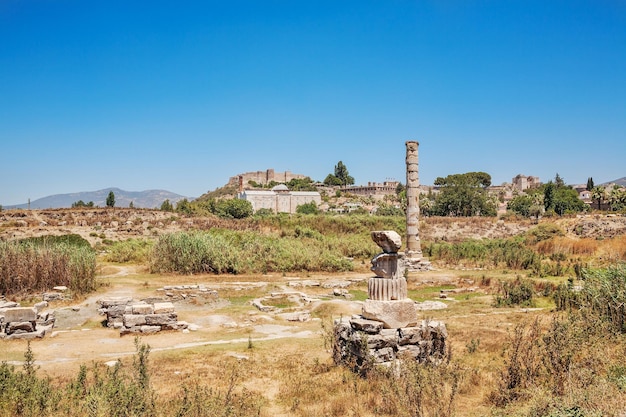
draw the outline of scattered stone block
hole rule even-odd
[[[152,314],[154,313],[154,309],[153,305],[147,304],[136,304],[132,305],[132,314],[137,315],[147,315]]]
[[[60,293],[44,293],[43,296],[43,300],[47,302],[53,301],[57,301],[64,300],[65,298],[64,294]]]
[[[415,326],[418,321],[417,314],[417,310],[413,301],[409,299],[393,301],[394,302],[372,300],[368,299],[363,304],[362,316],[367,319],[383,322],[384,328],[399,328]]]
[[[151,325],[142,325],[144,326],[140,326],[140,329],[141,333],[148,334],[152,334],[161,331],[161,326],[155,325],[149,326]]]
[[[4,313],[4,320],[6,323],[15,322],[20,322],[33,321],[37,320],[37,313],[35,309],[31,307],[15,307],[6,309]]]
[[[378,334],[383,328],[383,323],[379,321],[370,320],[359,318],[350,321],[350,324],[353,329],[364,332],[370,334]]]
[[[124,326],[128,328],[133,327],[144,325],[146,324],[146,316],[144,315],[126,314],[124,314],[123,318],[123,322]]]
[[[372,240],[386,253],[397,253],[402,245],[402,238],[397,232],[390,230],[387,231],[372,231],[371,236]]]
[[[18,307],[20,305],[16,302],[8,301],[0,301],[0,309],[2,309]]]
[[[311,314],[307,312],[295,312],[293,313],[283,313],[279,315],[279,316],[288,321],[295,322],[306,322],[310,320],[311,318]]]
[[[323,284],[322,287],[327,289],[336,288],[348,288],[352,283],[352,282],[344,280],[338,280],[334,281],[328,281]]]
[[[167,325],[171,325],[176,324],[177,320],[177,315],[174,313],[170,313],[168,314],[153,314],[145,315],[145,321],[147,325],[160,325],[158,326]]]
[[[174,305],[170,302],[165,302],[163,303],[155,303],[154,306],[154,314],[174,313]]]
[[[48,307],[48,302],[46,301],[42,301],[40,302],[35,304],[34,307],[37,312],[39,312],[43,310],[43,309]]]
[[[28,321],[24,322],[19,322],[15,321],[13,322],[9,322],[6,327],[6,331],[7,335],[18,333],[26,333],[35,331],[35,326],[32,322]]]

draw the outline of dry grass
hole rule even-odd
[[[566,283],[573,270],[572,262],[588,265],[602,265],[626,260],[626,236],[601,239],[579,238],[566,233],[533,243],[531,247],[544,257],[543,265],[553,266],[559,258],[568,272],[561,277],[528,278],[529,271],[503,269],[461,270],[455,269],[408,275],[409,293],[416,300],[438,300],[441,289],[478,287],[472,292],[448,293],[447,309],[420,313],[420,317],[444,321],[448,330],[452,356],[450,363],[440,369],[408,368],[400,374],[378,373],[362,378],[332,363],[320,321],[290,323],[255,310],[248,301],[285,288],[291,279],[345,279],[347,274],[330,274],[318,277],[305,272],[292,277],[279,273],[271,274],[227,275],[199,274],[195,275],[151,274],[142,266],[100,263],[99,280],[108,286],[100,290],[123,289],[139,296],[151,296],[163,285],[198,284],[218,288],[219,297],[231,301],[218,309],[187,304],[180,310],[182,319],[192,322],[201,316],[191,308],[201,308],[205,317],[215,314],[228,317],[240,324],[237,328],[218,327],[206,328],[191,334],[168,334],[145,337],[144,341],[156,345],[149,364],[151,384],[162,406],[161,415],[173,415],[183,397],[195,398],[196,415],[213,415],[199,413],[202,404],[227,404],[265,416],[506,416],[561,417],[583,415],[619,415],[626,410],[626,367],[623,360],[626,350],[624,336],[602,328],[600,319],[593,321],[591,327],[580,327],[578,322],[565,322],[563,313],[555,313],[552,298],[541,296],[560,283]],[[524,309],[517,306],[495,308],[492,303],[500,281],[514,279],[518,275],[532,280],[537,309]],[[73,343],[104,351],[118,342],[131,343],[113,335],[102,348],[93,334],[105,334],[92,322],[87,322],[90,331],[36,341],[36,348],[43,356],[56,345]],[[457,228],[458,219],[431,218],[426,228],[449,227],[467,234],[508,227],[493,219],[472,219]],[[327,325],[333,318],[354,314],[354,304],[335,297],[306,307]],[[515,362],[510,355],[516,344],[524,350],[527,379],[513,394],[502,383]],[[287,337],[271,341],[255,324],[271,324],[290,327],[295,331],[313,331],[313,336],[307,338]],[[78,363],[52,365],[44,363],[44,369],[58,385],[73,380]],[[329,219],[322,230],[360,232],[373,224],[362,225],[354,219],[344,224],[336,219]],[[278,228],[277,224],[252,222],[237,224],[245,230],[261,229],[272,236]],[[24,344],[4,342],[6,360],[20,360]],[[538,318],[541,331],[534,337],[529,336],[528,325]],[[309,294],[321,296],[331,291],[320,288],[297,288]],[[185,228],[201,227],[198,219],[190,219]],[[362,294],[365,283],[349,287],[355,293]],[[101,221],[111,222],[111,214],[102,209]],[[191,346],[162,351],[184,341]],[[195,341],[220,343],[192,347]],[[184,223],[189,219],[177,217],[166,221]],[[306,224],[305,234],[317,229],[311,224]],[[525,329],[516,343],[515,334],[518,328]],[[126,213],[121,210],[116,221],[124,221]],[[362,273],[369,276],[368,265],[362,264]],[[494,393],[501,394],[502,401],[494,401]],[[133,359],[126,357],[124,363],[130,365]],[[94,209],[94,223],[100,214]],[[530,221],[522,227],[535,227]],[[212,227],[212,219],[203,226]]]

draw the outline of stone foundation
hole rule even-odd
[[[14,339],[26,339],[43,338],[54,326],[55,319],[53,312],[44,311],[40,311],[42,308],[47,307],[47,302],[37,303],[36,307],[19,307],[19,306],[4,308],[0,308],[0,338],[9,340]],[[17,303],[10,303],[9,305],[17,305]]]
[[[371,365],[391,365],[394,361],[402,359],[416,360],[420,362],[438,362],[446,356],[447,330],[443,322],[423,320],[418,326],[389,329],[385,329],[382,322],[366,319],[361,316],[350,319],[335,320],[334,330],[335,344],[334,342],[333,358],[336,364],[343,364],[359,371],[366,371]]]
[[[149,334],[158,332],[162,330],[183,330],[187,328],[187,323],[179,322],[172,302],[156,302],[152,303],[140,302],[135,301],[128,297],[112,297],[98,301],[101,306],[99,311],[107,317],[106,321],[107,327],[119,329],[121,336],[132,333]]]

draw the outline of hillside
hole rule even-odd
[[[93,244],[100,242],[103,236],[110,240],[124,240],[130,238],[153,238],[162,234],[182,230],[195,229],[206,230],[214,227],[240,229],[248,227],[255,229],[254,223],[220,219],[216,217],[186,217],[159,210],[119,208],[112,210],[105,208],[87,209],[10,210],[0,211],[0,241],[46,235],[78,234]],[[454,242],[470,239],[488,238],[492,239],[505,238],[521,234],[537,225],[531,220],[499,220],[495,218],[474,217],[468,218],[434,217],[421,217],[420,222],[420,234],[423,241],[442,241]],[[626,233],[626,217],[614,215],[587,215],[570,218],[546,219],[546,222],[554,222],[568,235],[575,238],[592,238],[603,239]]]
[[[622,186],[626,186],[626,177],[623,177],[618,179],[606,182],[607,183],[600,184],[604,186],[611,184],[614,184]]]
[[[59,194],[48,196],[30,202],[30,209],[70,208],[74,202],[82,201],[85,203],[93,202],[95,207],[105,207],[107,197],[110,191],[115,194],[115,207],[128,207],[132,201],[134,207],[139,208],[158,208],[167,198],[173,204],[187,197],[168,191],[162,190],[128,191],[113,187],[94,191],[88,191],[64,194]],[[28,208],[28,204],[20,204],[22,205],[5,206],[4,209]]]

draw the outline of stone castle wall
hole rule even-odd
[[[239,186],[239,177],[242,177],[244,188],[248,183],[249,181],[253,181],[259,184],[266,185],[273,181],[279,183],[285,183],[290,181],[293,179],[303,179],[307,176],[300,174],[294,174],[289,171],[277,172],[273,169],[268,169],[264,171],[247,172],[231,177],[228,182],[228,185],[235,186]]]

